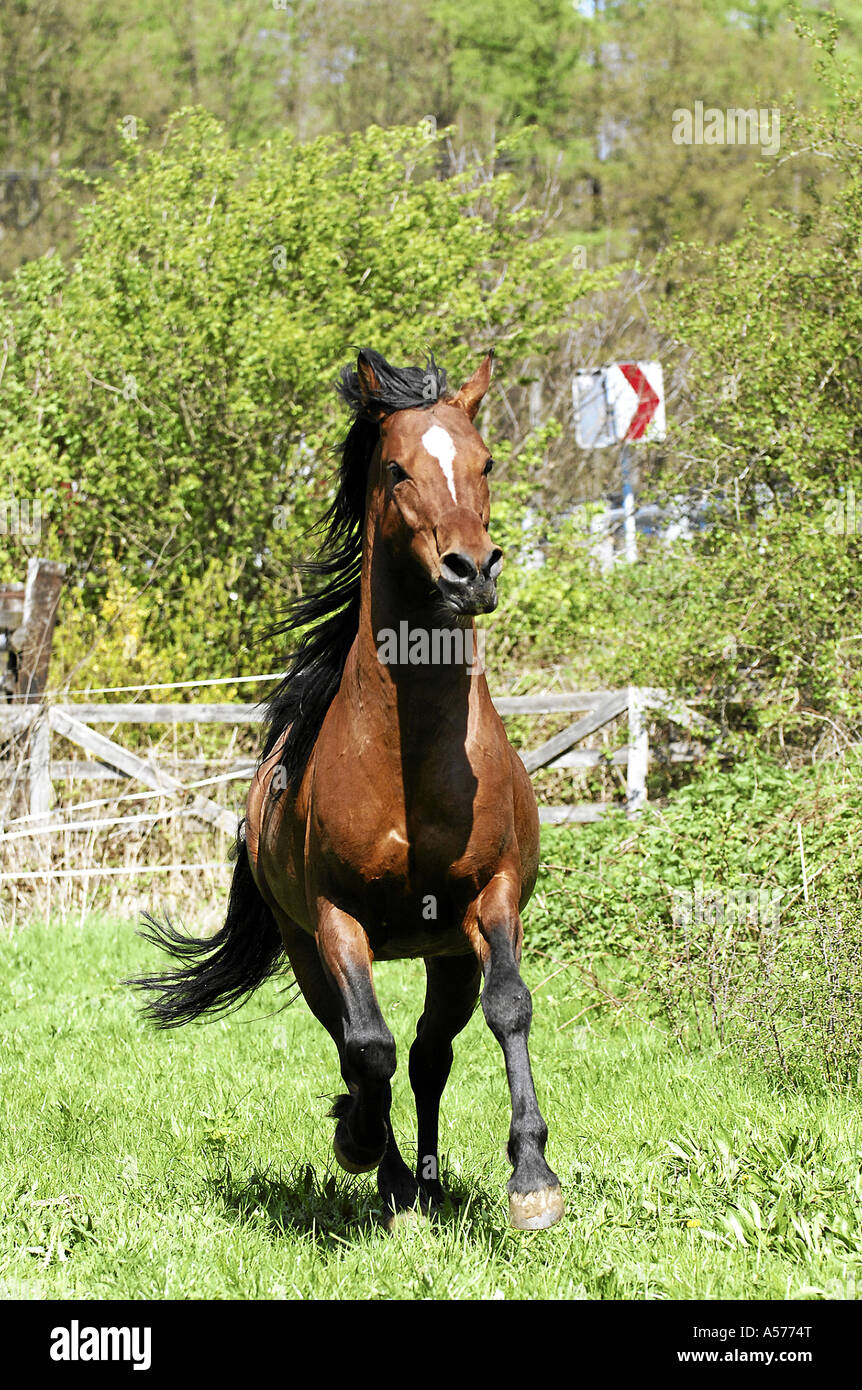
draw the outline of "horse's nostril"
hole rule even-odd
[[[495,580],[501,572],[503,559],[503,552],[498,548],[494,548],[483,564],[482,571],[485,577],[489,579]]]
[[[477,567],[469,557],[459,552],[450,552],[441,559],[441,574],[447,581],[459,583],[467,583],[477,578],[479,573]]]

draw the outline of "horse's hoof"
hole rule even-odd
[[[417,1206],[391,1212],[386,1220],[386,1229],[391,1235],[403,1230],[415,1229],[419,1226],[427,1225],[429,1220],[427,1213]]]
[[[352,1175],[358,1175],[368,1173],[377,1169],[383,1157],[382,1153],[371,1161],[359,1163],[349,1158],[340,1147],[336,1136],[333,1140],[333,1149],[336,1160],[342,1169]]]
[[[556,1224],[564,1214],[565,1208],[560,1187],[557,1185],[526,1194],[509,1193],[509,1214],[511,1227],[520,1230],[541,1230]]]

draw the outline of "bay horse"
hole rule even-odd
[[[438,1172],[438,1110],[453,1060],[452,1040],[467,1025],[480,994],[484,1016],[503,1053],[511,1098],[509,1213],[512,1226],[529,1231],[554,1225],[564,1212],[559,1180],[544,1158],[548,1130],[538,1105],[527,1049],[533,1002],[519,970],[523,934],[521,916],[538,876],[539,823],[531,782],[492,703],[475,644],[474,616],[495,609],[502,553],[489,538],[491,456],[472,421],[490,384],[493,352],[453,395],[432,355],[425,367],[395,368],[370,349],[340,375],[339,389],[354,418],[341,450],[337,495],[324,519],[323,558],[308,567],[319,579],[312,593],[293,602],[281,631],[304,629],[284,680],[267,703],[267,737],[241,822],[225,926],[209,941],[189,937],[147,915],[144,936],[173,955],[180,967],[131,982],[149,993],[145,1013],[164,1028],[235,1007],[283,965],[285,955],[309,1008],[335,1041],[346,1091],[333,1105],[335,1158],[351,1174],[374,1171],[390,1223],[439,1208],[445,1199]],[[412,1171],[400,1153],[389,1121],[396,1048],[377,1001],[372,962],[419,957],[425,960],[427,994],[408,1062],[418,1121],[417,1165]]]

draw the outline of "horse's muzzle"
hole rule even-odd
[[[484,559],[479,566],[463,552],[450,552],[443,556],[437,586],[448,606],[456,613],[471,616],[492,612],[496,608],[498,600],[496,580],[502,568],[502,552],[495,548]]]

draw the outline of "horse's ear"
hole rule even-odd
[[[379,403],[381,389],[379,380],[369,359],[364,352],[360,350],[357,362],[357,372],[360,390],[364,406],[368,413],[378,419],[385,413]]]
[[[488,353],[484,360],[473,374],[461,387],[452,399],[451,404],[459,406],[464,409],[470,419],[474,418],[490,384],[494,351],[493,347]]]

